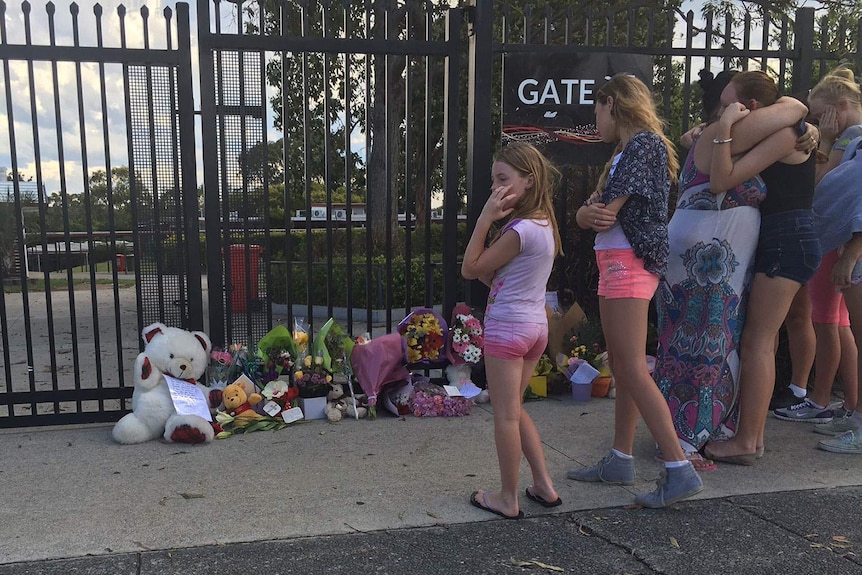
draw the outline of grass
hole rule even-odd
[[[45,282],[43,277],[36,279],[29,279],[27,285],[28,291],[35,291],[33,292],[45,291]],[[50,280],[50,287],[51,291],[55,291],[69,288],[67,278],[58,278]],[[89,278],[73,279],[73,285],[75,290],[89,290],[91,286]],[[22,289],[20,284],[8,284],[4,286],[4,293],[8,294],[17,293],[21,293]],[[136,284],[134,279],[119,279],[117,283],[118,288],[122,289],[132,287]],[[96,286],[113,286],[113,280],[109,278],[100,278],[95,280]]]

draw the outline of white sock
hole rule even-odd
[[[683,467],[691,463],[687,460],[683,460],[681,461],[666,461],[664,465],[666,469]]]
[[[806,397],[807,393],[807,389],[802,387],[797,386],[791,383],[788,387],[793,393],[797,398],[802,398]]]
[[[612,452],[618,457],[624,459],[633,459],[633,455],[625,454],[618,450],[614,448],[612,448]]]

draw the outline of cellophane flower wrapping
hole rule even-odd
[[[438,362],[445,359],[448,329],[445,320],[434,310],[426,308],[416,308],[398,324],[398,332],[405,338],[407,346],[407,360],[409,364],[425,363],[429,364]]]
[[[293,371],[297,356],[296,346],[291,333],[287,327],[279,324],[270,330],[258,343],[257,357],[260,364],[260,383],[265,384],[284,376],[289,378]]]
[[[228,385],[232,380],[231,375],[233,367],[233,357],[229,352],[221,350],[213,350],[210,355],[210,362],[208,367],[207,384],[211,389],[222,389]]]
[[[453,397],[448,395],[442,386],[429,382],[413,383],[412,412],[415,417],[452,417],[469,415],[473,401],[463,397]]]

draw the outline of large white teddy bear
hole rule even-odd
[[[211,442],[214,436],[212,424],[201,417],[193,415],[181,415],[176,412],[164,374],[193,383],[204,391],[204,396],[209,398],[209,389],[198,382],[206,373],[212,344],[207,335],[199,331],[192,332],[155,323],[143,329],[142,334],[145,345],[144,351],[138,355],[135,364],[132,411],[117,422],[112,431],[113,439],[122,444],[135,444],[155,439],[162,435],[168,442],[197,443]]]

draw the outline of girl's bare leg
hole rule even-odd
[[[736,436],[727,441],[709,443],[709,453],[717,458],[737,455],[754,454],[758,445],[763,445],[764,426],[775,378],[774,339],[782,324],[793,299],[800,286],[797,282],[781,277],[772,278],[760,273],[756,273],[749,300],[745,326],[743,330],[740,347],[741,355],[740,394],[740,417]]]
[[[615,435],[620,435],[619,440],[615,439],[615,446],[627,447],[630,454],[638,411],[642,417],[667,461],[682,461],[686,459],[679,442],[666,401],[648,372],[645,351],[649,300],[629,298],[615,299],[599,298],[603,330],[613,364],[612,368],[618,389],[617,402],[623,394],[624,403],[616,409]]]

